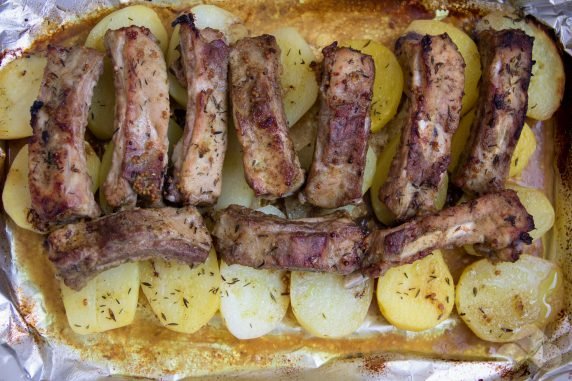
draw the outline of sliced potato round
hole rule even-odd
[[[26,137],[32,135],[32,129],[30,125],[30,109],[33,103],[38,97],[44,71],[47,61],[45,57],[32,55],[18,58],[8,64],[0,70],[0,139],[16,139]]]
[[[281,51],[281,62],[283,70],[281,77],[281,84],[283,91],[283,103],[285,112],[289,126],[293,126],[312,106],[315,102],[317,98],[319,89],[315,73],[310,66],[316,59],[311,48],[297,30],[291,27],[285,27],[276,30],[272,33],[275,37]]]
[[[171,118],[169,121],[168,129],[167,133],[169,142],[168,155],[169,158],[171,158],[175,146],[179,141],[181,138],[183,134],[183,128]]]
[[[532,75],[528,91],[528,109],[527,116],[534,119],[541,120],[549,119],[559,107],[564,93],[565,75],[563,63],[557,47],[552,39],[541,29],[523,19],[516,16],[497,12],[486,15],[477,25],[477,31],[491,28],[496,30],[509,29],[520,29],[530,36],[534,37],[532,58],[535,62],[532,68]]]
[[[516,177],[520,175],[527,166],[529,161],[535,152],[537,144],[534,133],[530,127],[525,123],[514,151],[512,155],[509,173],[509,177]]]
[[[212,249],[205,263],[193,266],[176,262],[169,262],[159,259],[140,262],[141,280],[141,287],[152,309],[160,323],[167,328],[178,332],[189,333],[195,332],[205,325],[214,315],[219,308],[220,300],[219,290],[221,282],[218,261],[214,249]]]
[[[438,187],[438,192],[436,197],[435,204],[436,209],[439,210],[443,209],[444,206],[447,200],[447,194],[449,181],[449,177],[447,172],[445,172],[442,182],[439,188]]]
[[[458,28],[452,25],[441,21],[433,20],[415,20],[410,24],[406,30],[407,32],[412,31],[422,34],[437,35],[447,33],[452,40],[456,45],[464,60],[466,65],[465,70],[465,78],[464,95],[462,103],[462,114],[466,113],[475,105],[478,95],[478,87],[481,74],[481,70],[480,55],[477,46],[470,36]]]
[[[493,263],[486,259],[480,260],[468,266],[461,275],[456,291],[456,305],[458,313],[471,330],[479,337],[484,340],[496,342],[505,342],[518,340],[541,328],[560,311],[562,293],[562,273],[556,265],[540,258],[527,255],[521,255],[520,259],[514,263],[506,262]]]
[[[364,320],[370,305],[373,294],[373,280],[370,279],[352,288],[345,288],[344,276],[338,274],[305,272],[291,272],[290,294],[293,312],[301,326],[315,336],[333,338],[346,336],[358,329]]]
[[[288,287],[285,271],[256,269],[239,265],[231,265],[221,262],[220,270],[222,281],[220,288],[221,300],[220,311],[227,328],[234,336],[240,339],[250,339],[262,336],[273,330],[282,320],[288,308],[289,300],[287,293]]]
[[[449,172],[454,172],[459,162],[462,152],[464,151],[470,136],[471,126],[475,118],[476,110],[472,109],[461,118],[459,125],[457,129],[453,135],[451,142],[451,159],[448,168]]]
[[[168,34],[161,20],[155,11],[148,7],[141,5],[132,5],[113,12],[102,19],[92,28],[85,41],[85,46],[96,49],[101,51],[105,51],[104,40],[105,33],[109,30],[116,30],[124,27],[135,26],[147,27],[158,40],[162,50],[166,51],[168,44]]]
[[[362,195],[368,191],[372,185],[376,171],[377,161],[377,157],[374,151],[371,147],[368,147],[366,158],[366,163],[364,171],[362,187]]]
[[[398,328],[411,331],[420,331],[430,329],[449,317],[453,308],[455,290],[452,276],[446,264],[440,251],[436,250],[430,255],[413,263],[391,268],[378,280],[377,297],[379,308],[384,317],[392,324]]]
[[[79,291],[73,290],[61,283],[63,301],[68,321],[72,330],[79,334],[85,334],[101,332],[117,328],[131,324],[135,315],[139,291],[139,268],[137,263],[126,263],[99,274],[88,282],[86,286]]]
[[[529,214],[533,216],[535,228],[529,233],[533,240],[540,238],[548,231],[551,229],[554,224],[555,218],[555,212],[553,206],[546,196],[539,190],[520,186],[512,184],[507,184],[507,188],[512,189],[517,192],[517,194],[521,202]]]
[[[2,194],[2,201],[6,212],[17,225],[22,228],[40,233],[42,233],[35,229],[29,219],[32,202],[29,188],[28,177],[29,170],[28,163],[28,145],[24,145],[17,154],[8,172]],[[88,172],[92,180],[92,191],[97,190],[97,178],[99,170],[99,159],[90,144],[85,141],[85,147],[87,159],[87,166]]]
[[[380,43],[372,40],[352,40],[342,45],[344,45],[360,51],[365,54],[372,56],[375,66],[375,75],[371,111],[371,131],[375,133],[387,124],[396,114],[402,95],[404,82],[402,69],[397,59],[392,51]]]
[[[398,149],[400,141],[400,136],[395,134],[388,142],[379,155],[377,162],[376,172],[372,182],[370,194],[371,194],[371,199],[372,207],[378,220],[386,225],[390,225],[394,222],[395,218],[393,214],[378,197],[380,188],[387,180],[392,161]]]
[[[188,100],[188,96],[187,89],[182,86],[176,77],[172,74],[168,72],[169,92],[170,96],[180,105],[186,107]]]
[[[93,95],[88,116],[88,128],[99,140],[110,140],[113,135],[115,127],[114,123],[115,109],[115,93],[113,71],[110,64],[106,58],[103,72],[94,88]]]
[[[286,217],[282,211],[278,208],[275,206],[270,204],[263,207],[256,209],[257,211],[270,215],[276,216],[282,218],[286,218]]]

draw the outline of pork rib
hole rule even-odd
[[[114,148],[111,167],[103,186],[103,191],[108,204],[115,209],[126,209],[135,207],[139,198],[143,205],[159,205],[162,197],[163,178],[167,162],[168,141],[167,134],[169,115],[169,98],[166,66],[162,51],[156,39],[147,28],[132,26],[115,30],[109,30],[105,36],[105,44],[112,59],[115,76],[116,103],[115,108],[115,133],[113,137]]]
[[[280,61],[280,49],[274,37],[269,35],[264,35],[256,37],[240,39],[232,49],[230,54],[231,96],[234,122],[238,138],[243,150],[243,161],[246,180],[257,196],[269,199],[284,197],[296,191],[304,182],[304,175],[289,135],[287,122],[282,102],[282,91],[280,83],[281,66]]]
[[[452,136],[458,127],[462,102],[464,83],[464,61],[457,48],[447,34],[432,36],[409,33],[396,40],[396,53],[406,75],[406,100],[402,114],[402,122],[400,146],[392,162],[387,181],[380,189],[378,197],[396,217],[397,221],[403,221],[414,216],[435,212],[435,202],[439,187],[444,180],[450,159],[450,147]]]
[[[532,216],[528,214],[513,190],[505,190],[500,192],[487,194],[476,199],[441,211],[435,214],[416,218],[402,225],[389,229],[375,231],[367,238],[368,254],[364,261],[364,273],[377,277],[390,267],[412,262],[429,254],[436,249],[448,249],[473,244],[477,252],[499,260],[516,261],[522,251],[523,244],[529,244],[533,241],[528,233],[535,228]]]
[[[483,70],[483,75],[475,118],[467,145],[468,149],[467,154],[462,156],[457,170],[453,178],[454,183],[468,193],[481,194],[502,189],[509,174],[511,158],[523,127],[527,110],[528,98],[527,92],[531,76],[533,38],[528,36],[522,31],[514,29],[500,31],[486,30],[479,34],[479,48]]]
[[[362,186],[371,120],[369,115],[370,111],[375,73],[375,66],[372,58],[353,49],[337,47],[337,42],[323,49],[324,58],[321,88],[321,101],[318,132],[313,161],[304,191],[304,198],[313,205],[324,208],[334,208],[361,201],[362,196]]]
[[[103,271],[129,261],[144,260],[157,257],[191,264],[205,262],[212,245],[211,238],[201,216],[193,206],[180,209],[171,208],[149,209],[133,209],[105,216],[93,221],[68,225],[52,232],[47,239],[50,259],[56,267],[57,274],[68,287],[78,290],[82,288],[88,280]]]
[[[188,99],[184,135],[175,148],[173,154],[173,177],[166,197],[169,201],[195,205],[214,204],[221,193],[221,181],[222,169],[227,143],[227,81],[229,49],[221,32],[208,28],[199,31],[195,26],[191,14],[181,16],[177,20],[180,26],[180,44],[183,66],[186,76]]]
[[[67,48],[48,46],[47,61],[39,96],[31,110],[32,115],[31,122],[33,133],[29,143],[29,185],[32,203],[32,221],[39,230],[46,231],[51,226],[72,222],[82,218],[93,218],[99,216],[101,212],[91,190],[92,181],[87,171],[84,137],[89,107],[95,84],[103,69],[103,54],[95,50],[81,47]]]
[[[348,274],[360,268],[364,250],[363,245],[364,233],[346,214],[339,212],[325,217],[295,220],[289,220],[269,215],[236,205],[232,205],[219,213],[213,232],[213,237],[216,250],[228,264],[239,264],[256,268],[265,268],[329,272]]]

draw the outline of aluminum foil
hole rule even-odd
[[[5,239],[0,242],[0,364],[0,380],[72,380],[123,379],[143,375],[169,380],[182,379],[192,375],[208,378],[213,374],[231,375],[240,379],[315,379],[327,376],[334,379],[357,380],[382,378],[392,380],[495,379],[503,377],[514,379],[551,379],[572,374],[572,333],[568,312],[545,330],[536,332],[533,338],[510,344],[489,345],[476,354],[483,361],[451,361],[435,359],[415,348],[415,340],[407,353],[400,354],[391,350],[391,345],[372,350],[372,334],[403,336],[387,323],[373,305],[364,323],[346,344],[351,347],[353,341],[366,343],[362,352],[378,353],[361,355],[358,345],[351,355],[339,356],[336,351],[320,349],[321,342],[313,342],[304,335],[290,313],[284,321],[268,338],[268,343],[282,335],[295,334],[302,337],[297,342],[273,353],[272,346],[246,358],[240,342],[226,336],[220,340],[215,336],[207,346],[197,346],[193,359],[200,359],[200,353],[211,352],[198,367],[182,362],[179,372],[168,372],[169,367],[178,360],[163,353],[150,352],[149,369],[140,367],[144,359],[130,356],[129,346],[145,344],[129,342],[125,348],[113,340],[113,335],[99,335],[94,339],[70,342],[54,339],[53,328],[54,313],[62,313],[45,308],[44,299],[51,290],[42,289],[33,278],[19,271],[19,264],[27,260],[26,253],[33,250],[41,250],[41,241],[32,237],[24,243],[15,239],[14,231],[18,229],[9,220],[0,226],[5,233]],[[27,0],[0,0],[0,51],[3,64],[30,46],[35,38],[88,13],[127,2],[118,0],[53,0],[49,1]],[[567,53],[572,55],[572,1],[526,0],[511,4],[553,28]],[[567,225],[572,208],[569,201],[572,190],[567,181],[556,177],[557,208],[568,216],[557,230],[568,243],[572,241]],[[454,358],[460,347],[457,343],[442,343],[430,349],[444,358]],[[461,336],[466,329],[456,316],[442,322],[436,330],[457,330]],[[149,324],[154,318],[143,302],[135,324]],[[99,355],[87,355],[77,348],[102,345],[106,343],[115,344],[99,351]],[[221,317],[216,316],[209,324],[210,333],[222,330]],[[557,256],[551,259],[560,263],[568,278],[572,277],[572,269]],[[33,265],[46,271],[52,271],[44,258]],[[563,242],[555,242],[555,246],[563,246],[557,251],[564,255]],[[174,335],[162,327],[159,335]],[[61,328],[63,336],[70,333]],[[218,353],[226,362],[213,355]],[[146,344],[152,346],[154,341],[150,340]],[[155,366],[162,361],[163,368]],[[259,5],[264,1],[253,1]]]

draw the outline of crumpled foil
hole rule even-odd
[[[514,379],[536,379],[549,380],[572,375],[572,328],[567,315],[546,330],[538,333],[542,338],[540,347],[528,348],[526,364],[517,362],[518,352],[528,347],[526,342],[491,347],[489,356],[481,361],[450,361],[414,355],[414,350],[407,354],[387,353],[381,347],[377,355],[360,356],[358,352],[354,356],[343,358],[302,345],[291,353],[281,355],[281,360],[261,369],[251,368],[229,367],[226,374],[241,379],[293,378],[307,380],[316,379],[326,375],[331,378],[348,380],[381,379],[441,380],[448,379],[462,380],[507,378]],[[5,238],[0,242],[0,380],[67,380],[128,379],[132,374],[110,361],[81,358],[73,348],[44,336],[51,319],[49,312],[42,310],[42,294],[34,283],[14,265],[15,259],[13,231],[15,227],[8,221],[0,221],[0,230],[5,231]],[[91,12],[131,2],[120,0],[53,0],[49,1],[31,0],[0,0],[0,66],[30,46],[36,37]],[[572,0],[516,0],[510,3],[525,14],[533,16],[553,29],[566,52],[572,55]],[[372,308],[363,325],[352,337],[359,338],[372,332],[386,333],[394,329]],[[556,181],[557,200],[566,200],[556,209],[565,209],[570,215],[572,208],[569,201],[572,187],[564,185],[559,177]],[[158,370],[148,375],[168,380],[182,379],[190,375],[200,375],[209,379],[208,372],[197,371],[165,376]],[[291,315],[273,334],[301,332]],[[557,223],[555,229],[570,242],[572,238],[568,227]],[[26,295],[36,302],[26,306],[18,305],[18,295]],[[459,320],[449,319],[437,328],[447,329],[455,326]],[[221,326],[220,316],[216,316],[208,325]],[[572,268],[561,265],[568,278],[572,277]],[[34,315],[33,325],[22,317]],[[232,353],[225,345],[220,344],[220,351]]]

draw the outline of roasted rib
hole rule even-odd
[[[416,218],[402,225],[389,229],[375,231],[367,238],[368,252],[364,261],[364,273],[373,276],[378,276],[391,267],[412,262],[429,254],[436,249],[446,249],[474,244],[477,252],[492,258],[507,261],[516,261],[522,251],[523,244],[529,244],[533,241],[528,233],[535,228],[532,216],[528,214],[513,190],[505,190],[497,193],[491,193],[471,201],[445,209],[435,214]]]
[[[329,272],[348,274],[360,268],[364,250],[363,245],[364,233],[345,213],[339,212],[324,217],[295,220],[289,220],[269,215],[236,205],[232,205],[219,213],[213,232],[215,248],[224,261],[229,264],[239,264],[256,268],[265,268]]]
[[[116,102],[115,109],[115,133],[113,137],[114,148],[111,168],[103,186],[103,191],[108,204],[115,209],[133,208],[139,199],[143,205],[159,205],[161,201],[163,180],[167,160],[168,144],[167,132],[169,117],[169,99],[166,66],[162,51],[156,39],[147,28],[132,26],[115,30],[109,30],[105,36],[105,43],[113,62],[115,77]]]
[[[290,195],[301,186],[304,180],[304,175],[289,135],[287,122],[282,103],[282,90],[280,84],[281,65],[280,60],[280,49],[274,37],[269,35],[263,35],[258,37],[244,38],[238,41],[230,53],[231,95],[234,122],[239,141],[243,149],[243,161],[246,180],[257,196],[273,199]]]
[[[397,221],[403,221],[414,216],[435,212],[435,202],[439,187],[444,180],[450,157],[450,145],[452,136],[458,127],[462,102],[464,83],[464,61],[457,48],[447,34],[432,36],[409,33],[396,40],[396,54],[406,74],[406,102],[401,116],[403,121],[400,146],[392,162],[387,181],[380,189],[378,197],[396,217]]]
[[[304,191],[304,199],[315,206],[326,208],[334,208],[360,201],[362,197],[362,186],[371,120],[369,115],[370,111],[375,71],[373,59],[369,56],[349,48],[337,48],[337,42],[323,49],[324,58],[321,89],[319,125],[313,161]]]
[[[533,38],[528,36],[522,31],[514,29],[500,31],[486,30],[479,34],[479,48],[483,70],[483,75],[475,119],[471,128],[471,134],[467,143],[468,151],[462,157],[453,179],[454,183],[468,193],[481,194],[502,189],[509,174],[511,158],[522,130],[527,110],[528,96],[527,92],[531,76]]]
[[[211,238],[201,216],[193,206],[180,209],[171,208],[149,209],[133,209],[105,216],[96,220],[68,225],[52,232],[47,239],[49,258],[55,266],[58,275],[68,287],[78,290],[82,288],[88,280],[103,271],[129,261],[144,260],[157,257],[191,264],[205,262],[212,245]]]
[[[29,185],[32,203],[32,221],[38,230],[47,231],[50,226],[67,223],[83,218],[91,218],[99,216],[101,212],[91,190],[92,181],[87,171],[84,137],[89,107],[95,84],[103,69],[103,54],[95,50],[81,47],[67,48],[48,46],[47,63],[38,99],[34,103],[31,110],[31,122],[33,133],[29,143]]]
[[[188,94],[185,131],[182,138],[177,144],[173,153],[173,174],[166,199],[173,202],[195,205],[214,204],[221,193],[221,181],[222,167],[227,144],[227,78],[229,49],[221,32],[208,28],[199,31],[194,25],[192,14],[179,17],[175,22],[180,25],[180,45],[183,68],[186,75],[186,86]]]

